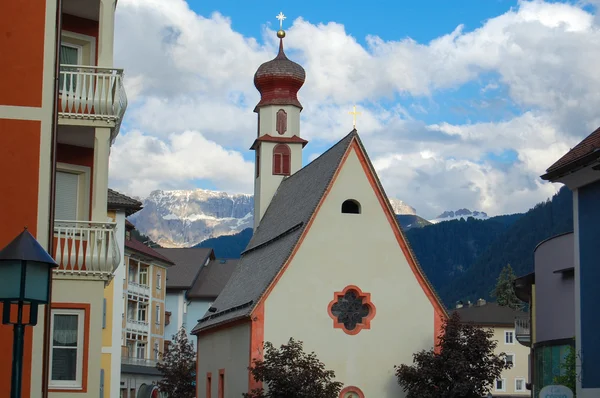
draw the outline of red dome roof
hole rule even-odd
[[[297,93],[305,81],[305,71],[302,66],[288,59],[283,50],[283,41],[280,39],[279,53],[273,60],[263,63],[256,72],[254,78],[254,83],[261,95],[261,101],[256,105],[255,112],[257,112],[259,107],[269,105],[292,105],[303,109],[297,98]]]

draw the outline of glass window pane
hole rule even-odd
[[[65,348],[53,348],[52,355],[52,372],[51,379],[57,381],[76,381],[77,361],[77,349]]]
[[[60,314],[55,314],[54,317],[53,344],[54,347],[77,347],[78,337],[78,315]]]

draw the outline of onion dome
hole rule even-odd
[[[285,54],[283,48],[283,39],[286,33],[282,30],[278,30],[277,35],[280,39],[279,52],[277,56],[272,60],[264,63],[259,67],[254,76],[254,83],[261,96],[260,102],[256,105],[255,112],[257,112],[259,107],[269,105],[292,105],[302,109],[302,106],[298,100],[297,93],[305,81],[305,71],[302,66],[288,59]]]

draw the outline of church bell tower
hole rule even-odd
[[[264,63],[259,67],[254,76],[254,83],[261,96],[260,102],[256,106],[254,110],[258,115],[258,129],[257,138],[251,148],[255,153],[254,225],[255,231],[280,183],[284,178],[293,174],[302,168],[302,149],[308,142],[300,137],[300,114],[302,107],[297,97],[297,93],[305,81],[305,71],[300,65],[288,59],[283,51],[283,39],[286,33],[281,28],[284,17],[281,12],[277,17],[280,21],[280,30],[276,33],[280,41],[278,55],[272,60]]]

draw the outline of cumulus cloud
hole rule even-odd
[[[339,23],[314,24],[298,16],[285,38],[286,54],[306,68],[307,80],[299,95],[302,105],[302,135],[312,142],[306,148],[309,160],[351,130],[349,111],[354,103],[360,104],[359,131],[389,194],[414,206],[422,216],[433,217],[444,210],[465,206],[495,214],[522,211],[551,195],[557,188],[538,179],[547,167],[600,124],[600,76],[596,71],[600,61],[600,21],[596,13],[583,5],[521,0],[515,8],[485,22],[478,28],[467,33],[462,26],[425,44],[407,37],[387,42],[374,34],[367,37],[365,47]],[[136,129],[119,137],[111,154],[111,178],[140,196],[155,188],[186,188],[203,179],[222,189],[251,192],[252,166],[242,156],[256,135],[256,116],[252,111],[259,98],[253,84],[253,74],[260,64],[274,57],[277,43],[274,33],[266,26],[260,39],[245,37],[232,29],[230,19],[220,14],[196,15],[183,0],[125,0],[118,2],[116,32],[116,64],[125,68],[130,106],[126,114],[127,125]],[[435,101],[472,82],[479,84],[479,96],[463,106],[476,115],[478,122],[451,123],[444,119],[446,103]],[[517,157],[507,165],[498,165],[489,159],[489,153],[499,154],[509,150]],[[491,112],[494,108],[509,109],[501,118]],[[434,114],[442,115],[433,123]]]

